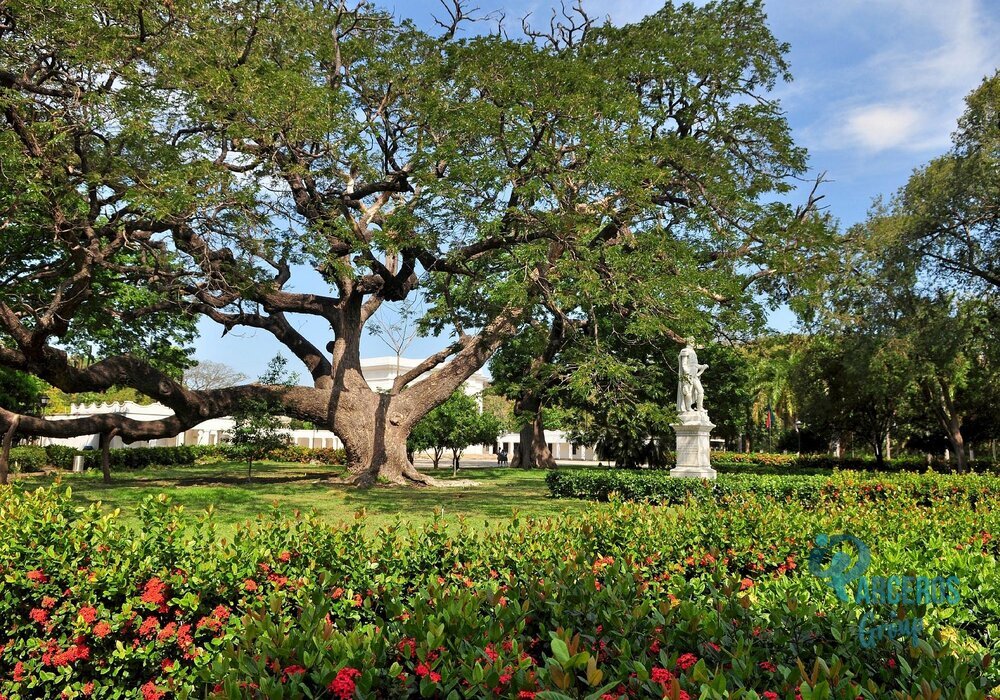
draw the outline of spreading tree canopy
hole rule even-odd
[[[147,422],[110,414],[53,422],[0,407],[0,429],[56,437],[115,431],[128,441],[172,435],[254,401],[333,430],[342,440],[356,481],[428,482],[406,459],[406,436],[423,415],[446,399],[503,344],[527,327],[561,317],[575,326],[594,311],[587,300],[601,295],[621,309],[641,308],[648,293],[697,310],[746,297],[757,283],[777,289],[798,267],[817,230],[809,224],[814,197],[798,211],[780,200],[806,165],[770,88],[788,76],[784,46],[769,33],[760,0],[725,0],[702,7],[672,5],[628,26],[599,25],[579,9],[549,28],[466,32],[466,10],[454,4],[431,32],[364,2],[354,7],[294,0],[96,0],[21,0],[0,9],[0,162],[5,180],[0,196],[0,366],[33,374],[67,393],[129,386],[173,409],[173,417]],[[273,334],[307,369],[313,386],[244,385],[196,390],[180,381],[198,318],[214,320],[224,332],[244,326]],[[419,288],[426,301],[425,330],[451,335],[446,348],[399,377],[385,394],[370,390],[360,370],[360,344],[365,324],[381,306],[404,302]],[[329,330],[324,338],[310,338],[299,329],[301,316],[317,317]]]

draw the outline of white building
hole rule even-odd
[[[234,423],[231,418],[225,417],[208,420],[175,437],[124,444],[118,436],[112,440],[111,448],[130,447],[194,445],[214,445],[224,442]],[[135,420],[159,420],[173,415],[172,409],[158,403],[143,405],[130,402],[107,404],[72,404],[69,413],[49,416],[53,420],[68,419],[97,414],[122,413]],[[396,377],[417,366],[422,361],[391,356],[362,360],[362,371],[369,385],[376,391],[389,391]],[[545,438],[555,459],[560,461],[577,460],[597,460],[596,449],[572,445],[561,431],[545,431]],[[313,448],[342,448],[341,440],[332,432],[324,429],[308,430],[294,430],[288,429],[293,444]],[[491,455],[506,447],[509,454],[513,455],[520,439],[516,432],[500,436],[497,446],[472,446],[464,453],[469,457]],[[62,439],[42,438],[41,444],[59,444],[82,449],[86,447],[97,449],[99,445],[99,435],[90,435]],[[479,396],[488,385],[488,379],[482,372],[476,372],[462,386],[468,395]]]

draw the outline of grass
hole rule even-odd
[[[515,509],[523,516],[546,517],[587,508],[587,501],[549,499],[542,470],[497,469],[472,469],[459,472],[459,479],[474,479],[479,486],[446,488],[407,488],[378,486],[365,490],[329,481],[343,474],[343,468],[300,464],[264,463],[255,465],[253,482],[246,482],[246,465],[234,462],[179,467],[164,467],[115,473],[111,484],[103,484],[99,472],[24,475],[16,481],[24,488],[48,487],[57,481],[63,486],[72,486],[73,499],[83,505],[99,502],[108,510],[121,509],[124,516],[138,523],[136,506],[147,497],[165,494],[191,512],[201,512],[213,505],[220,531],[234,531],[236,524],[276,509],[283,514],[312,511],[331,523],[353,520],[357,511],[366,511],[366,523],[373,528],[399,519],[410,522],[430,521],[436,508],[442,508],[446,519],[462,518],[484,525],[511,517]],[[450,471],[442,470],[438,479],[451,480]]]

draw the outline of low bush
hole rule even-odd
[[[0,488],[0,567],[0,694],[11,700],[34,698],[305,698],[504,697],[549,699],[612,697],[839,699],[902,697],[984,700],[1000,680],[992,660],[1000,650],[1000,569],[997,565],[1000,512],[955,500],[918,507],[895,491],[878,500],[843,501],[837,508],[817,509],[754,493],[745,494],[738,508],[706,499],[683,509],[617,502],[561,519],[496,522],[486,531],[461,523],[449,529],[439,520],[418,528],[397,524],[372,533],[360,522],[331,527],[311,518],[261,518],[225,541],[216,537],[210,514],[196,518],[171,507],[165,495],[141,506],[142,531],[95,507],[77,508],[65,494]],[[954,575],[961,580],[961,603],[922,609],[925,629],[915,647],[905,639],[884,639],[868,649],[859,642],[857,605],[841,602],[824,581],[805,570],[813,537],[818,532],[849,532],[872,545],[871,574]],[[883,620],[896,614],[898,607],[887,603],[876,610]]]
[[[854,500],[882,500],[890,498],[912,499],[917,505],[930,505],[936,502],[964,501],[973,505],[1000,497],[1000,477],[992,475],[919,474],[909,473],[862,475],[850,471],[836,472],[831,476],[817,475],[789,475],[721,474],[714,481],[673,478],[666,471],[601,469],[550,470],[545,479],[551,495],[556,498],[577,498],[607,502],[614,495],[623,500],[668,504],[677,504],[692,500],[741,498],[750,495],[812,502]]]
[[[44,448],[36,446],[22,446],[11,448],[9,456],[9,464],[13,472],[32,472],[42,470],[48,463],[48,459]]]
[[[82,452],[70,447],[59,445],[49,445],[44,448],[48,461],[48,465],[60,469],[71,469],[74,457]]]

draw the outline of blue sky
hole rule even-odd
[[[825,203],[844,226],[862,220],[874,196],[891,194],[906,181],[913,169],[946,150],[965,96],[1000,65],[1000,0],[765,0],[770,26],[778,38],[791,44],[789,56],[794,82],[779,86],[776,94],[783,103],[797,143],[808,148],[812,173],[825,172],[829,181],[824,187]],[[224,362],[254,378],[281,348],[267,333],[236,329],[223,339],[218,325],[202,322],[197,358]],[[592,14],[620,23],[631,22],[661,7],[662,1],[642,0],[611,3],[588,1],[584,4]],[[476,0],[481,14],[500,9],[515,27],[526,13],[547,21],[553,3]],[[441,7],[436,1],[422,0],[414,2],[384,2],[387,7],[426,26]],[[414,341],[406,355],[420,358],[442,347],[446,339],[428,338]],[[376,337],[366,336],[361,350],[366,357],[392,354]],[[787,311],[779,310],[771,316],[771,326],[786,330],[793,321]],[[308,320],[302,327],[322,345],[328,338],[325,329]]]

